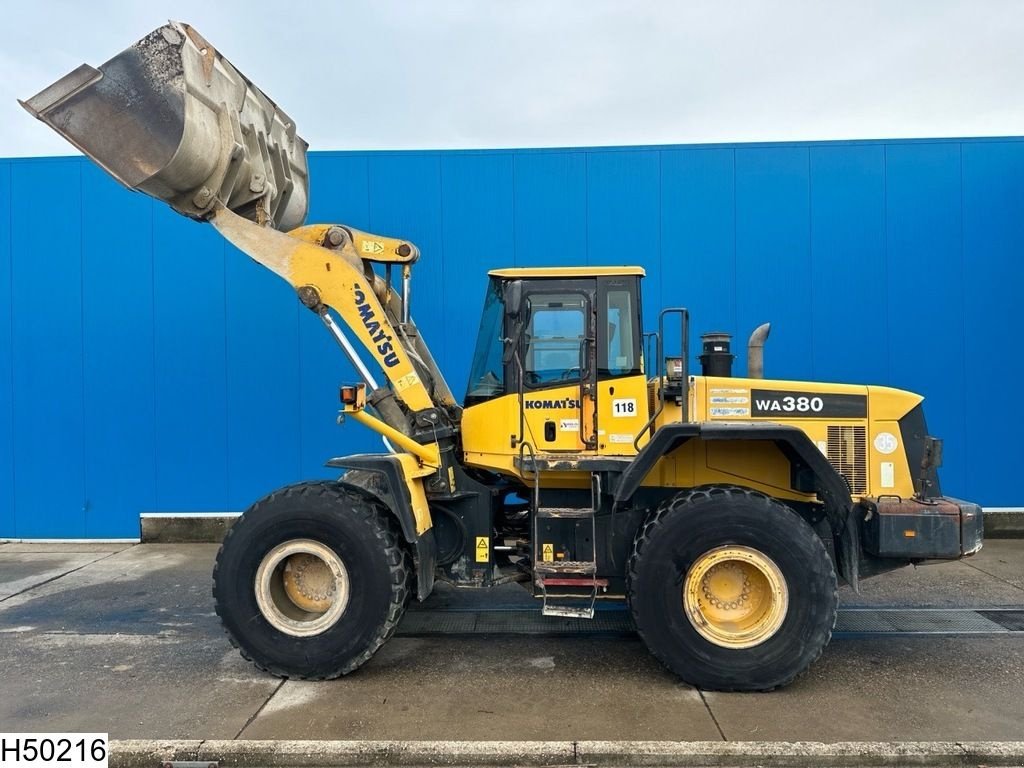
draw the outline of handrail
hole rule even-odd
[[[663,309],[659,314],[656,342],[657,356],[656,368],[659,389],[658,396],[659,405],[655,411],[637,434],[633,442],[635,450],[640,451],[639,443],[644,434],[649,431],[652,437],[654,433],[654,423],[664,410],[664,388],[661,382],[663,374],[661,367],[663,359],[664,320],[667,314],[679,314],[681,327],[681,344],[682,380],[686,395],[683,399],[682,410],[682,422],[689,421],[688,375],[689,361],[689,314],[688,309],[680,307]]]

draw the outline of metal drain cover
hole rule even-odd
[[[856,634],[865,633],[959,634],[964,633],[1005,633],[1007,629],[972,610],[940,609],[848,609],[839,613],[835,632]]]

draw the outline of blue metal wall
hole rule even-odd
[[[947,440],[944,490],[994,506],[1024,504],[1016,479],[1022,422],[1018,391],[1024,374],[1017,307],[1024,285],[1024,139],[1007,139],[500,151],[312,154],[312,221],[336,221],[416,241],[424,255],[415,272],[414,312],[458,395],[463,391],[487,268],[503,265],[639,263],[647,269],[645,314],[650,325],[662,305],[689,305],[696,330],[727,330],[743,339],[760,321],[774,322],[765,360],[769,376],[887,384],[926,393],[930,427]],[[141,196],[126,192],[84,159],[0,160],[0,302],[11,309],[0,313],[0,537],[133,537],[141,511],[236,511],[279,484],[325,474],[320,463],[330,455],[379,447],[360,426],[336,427],[336,385],[351,374],[328,336],[285,285],[224,244],[210,227],[188,221]]]

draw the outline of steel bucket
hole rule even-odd
[[[190,26],[170,21],[97,69],[85,64],[21,104],[36,117],[45,122],[126,186],[162,200],[184,215],[202,219],[210,215],[218,202],[249,219],[287,230],[303,224],[308,208],[307,143],[296,135],[294,122]]]

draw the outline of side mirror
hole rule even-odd
[[[506,313],[511,317],[519,318],[521,316],[523,297],[523,286],[521,280],[512,280],[505,284],[503,293]]]

